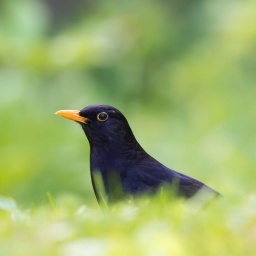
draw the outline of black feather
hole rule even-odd
[[[117,189],[123,195],[135,195],[147,192],[154,193],[163,185],[168,184],[174,187],[176,186],[178,195],[186,198],[190,198],[203,188],[208,191],[218,195],[219,193],[197,180],[168,168],[149,155],[140,145],[137,141],[124,115],[118,110],[110,106],[102,105],[91,105],[81,110],[79,115],[88,119],[87,124],[80,123],[87,137],[90,144],[90,166],[92,177],[92,181],[98,201],[100,197],[97,185],[94,180],[94,173],[100,173],[102,177],[105,191],[111,200],[115,198]],[[107,121],[99,121],[96,116],[103,111],[109,115]]]

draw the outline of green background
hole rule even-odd
[[[68,218],[76,236],[66,239],[75,243],[78,238],[93,248],[98,246],[97,241],[86,240],[88,236],[104,238],[108,236],[115,241],[116,231],[123,239],[113,252],[104,251],[108,255],[121,255],[129,247],[140,255],[159,255],[153,242],[149,253],[140,243],[140,239],[129,240],[140,228],[142,233],[155,230],[154,225],[163,227],[162,248],[168,248],[166,255],[186,255],[191,251],[209,255],[226,255],[233,250],[233,255],[252,251],[256,236],[256,201],[255,197],[256,137],[255,107],[256,89],[256,2],[252,0],[218,0],[124,1],[69,1],[5,0],[0,3],[0,189],[4,213],[3,236],[6,248],[10,248],[10,244],[16,229],[10,231],[14,220],[8,213],[14,209],[8,204],[17,204],[22,216],[27,209],[34,209],[34,213],[22,220],[21,231],[25,233],[22,247],[28,255],[34,249],[27,244],[35,230],[41,233],[41,225],[27,227],[27,218],[38,219],[50,227],[61,219],[60,215],[50,211],[49,197],[59,205],[58,211]],[[80,109],[88,105],[97,103],[111,105],[122,111],[128,119],[136,137],[145,150],[167,166],[201,180],[224,195],[224,200],[203,216],[204,221],[196,219],[193,227],[188,217],[193,213],[179,210],[186,206],[173,202],[172,210],[169,201],[160,206],[156,199],[147,210],[143,209],[131,224],[124,224],[121,217],[127,206],[122,206],[113,213],[103,213],[98,209],[91,185],[89,170],[89,145],[79,125],[53,115],[59,109]],[[85,203],[96,216],[89,232],[80,230],[81,225],[73,222],[72,211]],[[45,255],[78,255],[65,244],[63,249],[49,238],[45,243]],[[171,242],[161,221],[174,225]],[[141,224],[148,210],[152,212],[148,217],[149,227]],[[41,240],[34,237],[34,246],[41,246]],[[186,244],[193,234],[195,241],[190,245]],[[105,233],[99,228],[103,224],[110,233]],[[205,245],[201,247],[201,240],[204,232]],[[216,229],[214,216],[221,226]],[[185,231],[177,223],[185,223]],[[159,216],[157,208],[164,209]],[[237,227],[235,232],[229,227]],[[229,248],[224,249],[229,240]]]

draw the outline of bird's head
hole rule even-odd
[[[78,122],[82,127],[91,145],[106,143],[114,143],[114,144],[127,142],[127,141],[135,139],[128,123],[125,117],[120,111],[113,107],[105,105],[91,105],[80,110],[61,110],[56,112],[56,114],[71,120]]]

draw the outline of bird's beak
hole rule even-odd
[[[87,124],[87,122],[89,119],[85,117],[79,115],[80,111],[78,110],[61,110],[59,111],[58,111],[54,114],[57,114],[68,119],[81,123]]]

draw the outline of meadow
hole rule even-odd
[[[163,1],[84,1],[68,6],[67,2],[54,1],[57,7],[44,0],[3,0],[0,5],[0,235],[0,255],[30,255],[91,256],[112,255],[253,255],[255,251],[256,235],[256,195],[255,191],[256,143],[255,131],[256,65],[256,4],[254,0],[218,1],[203,0]],[[79,125],[54,115],[59,109],[80,109],[96,102],[111,105],[121,110],[127,118],[137,139],[146,151],[168,167],[198,179],[220,192],[224,196],[205,206],[200,196],[188,201],[176,200],[161,193],[152,198],[145,197],[137,201],[121,202],[110,207],[99,207],[93,192],[89,170],[89,145]]]

